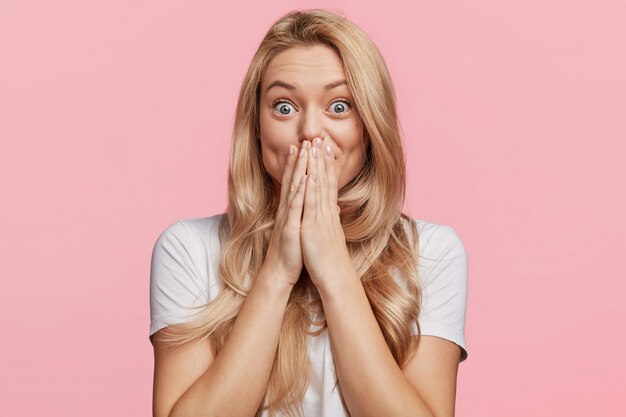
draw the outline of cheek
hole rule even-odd
[[[363,143],[364,139],[360,131],[351,130],[346,136],[342,137],[344,143],[339,143],[338,146],[342,149],[342,153],[335,162],[336,172],[339,182],[340,187],[345,185],[358,175],[363,166],[363,161],[365,157],[364,145]]]
[[[343,156],[345,159],[344,163],[351,165],[363,159],[364,155],[364,139],[360,132],[356,132],[352,130],[345,135],[341,137],[341,140],[338,145],[342,150]]]
[[[261,116],[260,130],[261,140],[261,149],[262,157],[265,168],[276,180],[280,182],[287,160],[287,155],[289,144],[294,142],[290,138],[289,129],[282,125],[276,123],[270,117],[264,120]]]
[[[279,141],[272,140],[275,138],[263,136],[263,140],[261,142],[261,152],[263,164],[266,170],[274,179],[276,181],[280,184],[287,160],[287,151],[283,152]]]
[[[276,150],[266,143],[262,145],[262,158],[265,168],[272,176],[276,178],[278,171],[282,171],[282,161],[280,161],[279,156]]]

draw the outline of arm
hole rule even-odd
[[[186,390],[173,407],[170,417],[253,416],[260,406],[266,390],[276,354],[285,311],[293,285],[298,281],[303,265],[299,236],[305,185],[301,178],[305,178],[307,141],[303,141],[301,151],[296,153],[297,148],[291,145],[287,154],[287,161],[281,184],[292,184],[281,188],[279,206],[264,262],[239,312],[223,348],[204,373]]]
[[[206,416],[253,416],[260,405],[266,389],[277,349],[279,336],[286,307],[292,287],[270,275],[271,271],[261,270],[240,310],[231,332],[222,349],[206,372],[202,374],[174,405],[169,417]]]
[[[395,361],[385,341],[359,277],[353,267],[347,247],[337,203],[338,183],[334,162],[332,142],[326,133],[323,140],[316,139],[309,160],[308,172],[315,175],[310,175],[306,189],[301,236],[303,259],[312,281],[317,287],[324,309],[338,379],[346,405],[352,417],[436,417]]]
[[[342,394],[352,417],[384,416],[393,417],[434,417],[433,413],[397,364],[388,348],[370,305],[361,281],[356,278],[356,273],[352,272],[351,279],[335,279],[336,286],[319,287],[320,297],[323,303],[336,370]]]

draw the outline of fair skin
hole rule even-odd
[[[460,348],[452,342],[433,336],[422,336],[419,346],[412,345],[412,358],[401,370],[388,348],[362,285],[350,261],[337,206],[338,191],[357,175],[362,165],[364,150],[361,124],[354,112],[336,99],[351,99],[346,85],[326,91],[324,85],[345,78],[339,57],[327,46],[305,48],[292,48],[277,55],[266,70],[261,92],[260,124],[263,164],[276,182],[278,202],[276,216],[264,262],[219,354],[207,342],[182,352],[170,349],[155,339],[155,373],[153,413],[155,417],[199,415],[208,416],[251,416],[257,410],[265,392],[277,349],[281,326],[291,290],[305,267],[319,291],[325,314],[337,376],[346,405],[352,417],[386,416],[453,417],[457,373]],[[292,91],[281,87],[273,88],[266,94],[267,85],[278,79],[296,87]],[[292,104],[280,110],[283,104],[271,105],[276,98],[287,98]]]
[[[328,47],[318,45],[311,47],[293,47],[277,55],[269,64],[262,83],[259,115],[260,135],[263,162],[266,169],[279,186],[287,163],[287,150],[290,145],[300,146],[303,139],[310,141],[324,133],[328,135],[328,145],[332,147],[339,190],[355,177],[362,168],[367,144],[363,136],[363,127],[361,121],[352,105],[352,98],[339,56]],[[332,83],[346,81],[340,85]],[[285,83],[294,88],[286,87]]]
[[[291,277],[290,284],[295,283],[303,265],[319,291],[324,308],[338,377],[347,406],[352,416],[402,416],[453,417],[460,348],[450,341],[432,336],[422,336],[419,347],[413,344],[411,360],[401,369],[397,364],[387,346],[361,283],[351,263],[339,217],[337,202],[338,190],[355,177],[361,168],[364,154],[362,125],[354,111],[348,106],[337,105],[339,99],[351,99],[347,84],[327,91],[324,86],[333,81],[345,79],[340,59],[331,48],[320,45],[289,49],[276,56],[267,69],[262,87],[260,123],[263,162],[268,172],[282,184],[290,184],[289,188],[281,186],[281,195],[297,207],[302,205],[302,218],[296,209],[285,223],[289,225],[281,234],[290,236],[291,245],[299,240],[301,261],[297,249],[284,248],[282,263],[276,255],[277,265]],[[295,87],[291,90],[281,86],[266,90],[277,79]],[[275,99],[289,100],[293,105],[279,103],[272,107]],[[300,152],[289,153],[298,142],[301,137]]]

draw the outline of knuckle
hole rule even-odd
[[[302,207],[302,203],[297,199],[295,199],[291,201],[289,205],[290,209],[295,210],[293,209],[298,209]]]

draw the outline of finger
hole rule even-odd
[[[317,189],[316,187],[318,206],[320,211],[326,210],[328,203],[327,194],[328,196],[327,187],[327,180],[325,168],[325,155],[323,149],[323,142],[327,140],[326,135],[322,135],[320,139],[316,139],[316,142],[318,150],[317,155],[318,155],[317,162]]]
[[[310,177],[314,171],[315,173],[317,168],[316,162],[318,149],[313,144],[311,141],[311,145],[308,151],[307,172],[306,172]]]
[[[294,169],[293,174],[287,183],[290,184],[288,191],[287,203],[290,203],[294,197],[298,189],[300,181],[302,177],[306,172],[308,156],[307,149],[311,143],[307,141],[303,141],[299,151],[298,151]]]
[[[307,182],[304,199],[304,205],[303,222],[314,222],[317,217],[317,185],[317,158],[319,149],[313,146],[309,151],[309,159],[307,165]]]
[[[338,180],[336,175],[334,153],[332,146],[332,142],[327,134],[324,143],[324,163],[327,188],[327,208],[332,208],[337,206],[338,188]]]
[[[300,225],[302,216],[306,184],[308,176],[304,175],[301,179],[299,183],[295,194],[289,205],[287,220],[286,224],[294,230],[299,230]]]
[[[289,193],[289,187],[286,185],[289,185],[292,177],[295,165],[295,161],[297,160],[298,151],[297,147],[293,145],[289,145],[288,152],[286,158],[286,165],[282,177],[281,181],[280,204],[282,204],[286,199]]]

